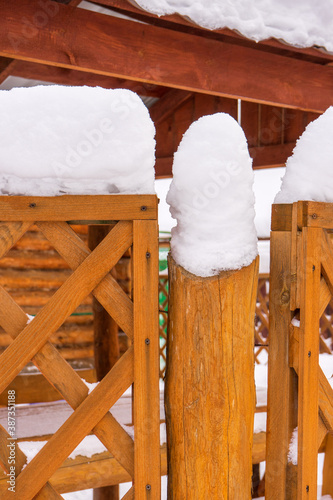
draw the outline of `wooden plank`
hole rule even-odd
[[[85,85],[95,87],[97,86],[108,89],[125,88],[133,91],[142,96],[157,97],[163,96],[166,91],[165,88],[147,84],[114,77],[74,70],[66,68],[45,65],[23,60],[14,60],[15,64],[9,68],[10,75],[23,78],[43,81],[61,85],[80,86]]]
[[[289,327],[292,316],[290,309],[291,263],[291,232],[284,232],[272,231],[271,236],[270,255],[270,314],[269,321],[270,327],[268,373],[268,403],[267,426],[266,477],[266,499],[271,500],[279,500],[287,498],[287,478],[289,445],[292,433],[297,424],[297,379],[294,371],[289,366],[288,360],[289,344]]]
[[[133,381],[133,347],[129,349],[93,391],[50,439],[41,450],[19,475],[16,481],[16,494],[18,498],[32,498],[82,440],[103,417]],[[9,500],[11,496],[10,492],[5,491],[2,496],[2,500]],[[52,460],[47,459],[52,455]]]
[[[325,453],[325,457],[324,461],[323,472],[322,495],[329,495],[333,496],[333,434],[329,434],[327,438]]]
[[[204,93],[258,101],[268,104],[275,104],[322,112],[332,103],[332,80],[333,68],[257,49],[254,44],[250,47],[230,43],[211,37],[203,37],[159,27],[147,25],[63,5],[58,6],[57,15],[49,16],[47,26],[32,25],[34,37],[22,37],[25,28],[24,19],[28,19],[32,24],[36,10],[40,9],[38,0],[16,0],[21,16],[18,20],[11,8],[5,1],[1,3],[0,17],[5,20],[0,39],[0,55],[11,58],[20,59],[101,74]],[[71,32],[63,31],[63,27],[71,24]],[[229,71],[221,71],[221,67],[226,67]],[[189,52],[196,57],[188,57]]]
[[[31,323],[28,324],[1,356],[0,375],[0,391],[1,393],[25,365],[44,345],[49,335],[58,329],[64,321],[76,308],[84,297],[88,295],[108,273],[132,242],[132,223],[121,220],[92,254],[90,254],[80,266],[68,279]]]
[[[75,459],[67,459],[57,471],[51,476],[50,483],[54,488],[62,494],[84,489],[89,489],[95,486],[101,487],[109,485],[123,483],[131,481],[131,477],[119,464],[113,456],[106,452],[88,457],[78,457]],[[161,472],[163,476],[167,474],[166,447],[165,444],[160,447],[161,462],[162,466]],[[6,477],[0,477],[0,488],[7,479]]]
[[[304,226],[331,229],[333,226],[333,204],[331,203],[305,201],[303,201],[304,211]]]
[[[299,359],[298,386],[299,395],[298,404],[298,500],[308,499],[315,500],[317,496],[317,469],[318,439],[318,399],[319,385],[318,380],[319,346],[319,303],[321,268],[321,252],[317,250],[321,248],[322,230],[317,228],[303,228],[302,234],[303,242],[303,265],[299,266],[302,279],[300,317]]]
[[[288,143],[286,144],[272,145],[252,147],[249,148],[249,152],[252,159],[253,157],[253,169],[284,167],[289,155],[290,157],[295,146],[295,143]]]
[[[133,485],[128,492],[123,496],[122,500],[134,500],[135,496],[135,493]]]
[[[198,120],[200,117],[213,114],[217,112],[216,99],[218,99],[214,96],[201,94],[194,94],[193,111],[193,116],[192,121]]]
[[[260,105],[260,119],[259,142],[259,146],[276,145],[282,145],[283,141],[283,109],[275,106]]]
[[[180,106],[185,102],[191,98],[192,94],[189,92],[184,91],[175,89],[171,89],[166,93],[155,103],[149,108],[149,113],[151,118],[156,126],[159,124],[169,116]]]
[[[160,434],[159,423],[160,419],[159,410],[159,344],[158,321],[158,228],[157,221],[133,221],[133,286],[134,308],[134,397],[133,401],[135,444],[135,473],[134,477],[135,495],[136,500],[141,500],[149,498],[159,500],[161,495],[160,486],[160,465],[159,448]]]
[[[4,222],[6,223],[0,223],[0,258],[2,258],[17,242],[22,236],[29,228],[31,224],[30,222],[14,222],[10,223]]]
[[[94,3],[110,7],[114,10],[145,22],[156,24],[174,29],[180,29],[194,33],[208,36],[210,30],[197,25],[189,19],[178,14],[158,16],[148,11],[144,10],[135,2],[129,2],[126,0],[90,0]],[[267,50],[267,47],[277,49],[279,53],[294,54],[304,58],[318,60],[322,57],[322,64],[332,61],[332,55],[315,47],[299,48],[274,39],[270,39],[257,42],[254,42],[233,30],[226,28],[214,30],[211,36],[215,37],[220,36],[224,39],[230,39],[235,43],[241,43],[249,46],[254,45],[259,47],[263,50]]]
[[[63,397],[48,381],[42,374],[37,373],[33,374],[28,374],[20,375],[14,379],[14,381],[9,385],[8,390],[15,390],[15,398],[16,404],[22,404],[44,402],[50,402],[63,399]],[[85,380],[90,383],[96,382],[96,375],[94,369],[77,370],[78,375]],[[7,391],[0,395],[0,405],[7,405]]]
[[[118,324],[129,337],[133,339],[133,305],[131,301],[121,288],[115,279],[109,273],[95,289],[92,293],[115,320]],[[66,223],[53,223],[44,222],[38,224],[45,235],[52,243],[54,247],[59,253],[69,264],[72,269],[77,269],[91,252],[81,239]]]
[[[271,227],[271,231],[292,231],[292,204],[273,204],[272,206]]]
[[[13,458],[9,451],[15,450],[15,460],[14,464],[15,476],[20,472],[26,463],[26,457],[17,444],[17,441],[12,439],[12,438],[0,424],[0,462],[3,469],[5,470],[6,474],[9,474]],[[39,493],[35,497],[36,500],[59,500],[62,498],[52,486],[48,482]],[[15,493],[16,480],[14,481],[14,485],[8,484],[9,478],[7,475],[4,481],[0,482],[0,493],[6,488],[11,494]],[[9,486],[14,487],[14,490],[9,490]]]
[[[227,113],[237,120],[238,116],[238,103],[236,99],[231,99],[220,97],[216,97],[215,100],[215,112],[222,112]]]
[[[326,432],[333,432],[333,390],[331,387],[320,366],[318,368],[319,390],[318,402],[319,408],[319,416],[326,429]],[[293,367],[297,374],[299,374],[299,350],[300,328],[291,325],[291,338],[292,352],[290,358],[292,368]],[[317,441],[321,444],[322,437]],[[320,434],[322,434],[321,430]]]
[[[1,58],[0,71],[1,71],[0,76],[0,84],[2,84],[7,78],[7,77],[11,75],[13,70],[14,69],[17,62],[16,60],[13,60]]]
[[[0,220],[13,221],[21,220],[28,221],[69,221],[74,220],[105,221],[141,219],[155,219],[157,216],[157,200],[156,195],[64,195],[63,196],[53,197],[0,196]]]

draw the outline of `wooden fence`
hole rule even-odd
[[[292,205],[274,205],[272,217],[270,298],[270,350],[268,380],[268,397],[266,499],[278,499],[316,500],[317,496],[317,457],[320,446],[333,432],[333,390],[319,365],[319,338],[320,319],[332,299],[333,291],[333,251],[332,240],[333,218],[333,204],[309,202],[299,202]],[[328,469],[332,470],[332,449],[326,451],[328,467],[324,468],[323,488],[326,493],[333,493],[332,474],[328,475]],[[297,427],[297,452],[290,456],[291,438]],[[325,324],[322,323],[322,334],[326,334]]]
[[[31,197],[0,197],[0,214],[0,226],[0,257],[4,257],[34,222],[49,242],[67,263],[71,269],[59,288],[30,322],[16,299],[4,287],[0,285],[0,325],[13,340],[0,356],[0,392],[6,392],[7,401],[13,393],[5,390],[27,363],[32,361],[49,382],[75,410],[27,466],[25,454],[16,445],[15,424],[0,428],[0,459],[2,468],[10,474],[11,449],[7,445],[14,442],[15,466],[14,491],[8,489],[8,476],[2,474],[0,478],[0,495],[2,499],[29,500],[33,498],[62,499],[50,479],[75,447],[92,431],[111,453],[119,470],[125,470],[134,484],[125,499],[160,498],[160,451],[158,317],[158,249],[157,198],[153,196],[120,196],[66,196],[53,198]],[[90,394],[86,385],[58,351],[51,337],[80,305],[91,292],[119,325],[129,338],[129,346],[121,358]],[[91,252],[83,241],[71,228],[67,221],[83,221],[95,224],[117,222],[105,239]],[[134,381],[133,404],[134,441],[108,411]],[[132,294],[130,299],[109,272],[130,248],[132,255]]]

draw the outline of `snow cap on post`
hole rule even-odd
[[[38,86],[29,88],[15,88],[9,91],[0,91],[0,195],[37,195],[52,196],[62,194],[107,194],[111,193],[132,194],[154,194],[155,129],[146,107],[136,93],[123,89],[112,90],[95,87]]]
[[[255,212],[254,204],[252,160],[249,155],[246,138],[240,126],[229,114],[218,113],[202,117],[192,124],[184,135],[174,157],[173,170],[173,178],[167,198],[171,214],[177,221],[177,226],[172,229],[171,252],[174,260],[188,271],[198,276],[204,277],[216,275],[225,270],[235,270],[250,264],[258,254],[256,229],[254,223]]]
[[[329,107],[321,116],[309,124],[297,142],[292,155],[288,159],[286,163],[286,170],[282,182],[281,189],[275,198],[274,203],[291,203],[303,200],[333,203],[333,178],[332,174],[333,156],[333,143],[332,139],[333,121],[333,107]]]

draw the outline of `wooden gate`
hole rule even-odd
[[[27,316],[4,288],[0,286],[0,324],[14,340],[0,357],[0,392],[4,392],[12,380],[28,362],[32,361],[75,411],[49,440],[26,467],[26,458],[17,445],[12,452],[9,443],[15,443],[15,416],[10,394],[8,394],[8,428],[0,427],[0,463],[7,474],[15,472],[14,490],[2,484],[0,492],[1,499],[29,500],[35,497],[39,499],[62,499],[49,482],[54,473],[85,436],[92,431],[129,474],[134,484],[124,499],[160,499],[159,386],[158,299],[158,250],[157,197],[150,195],[112,195],[107,196],[11,197],[0,197],[0,246],[0,258],[4,256],[34,222],[72,269],[72,274],[31,322],[27,322]],[[88,396],[88,388],[48,339],[91,292],[114,319],[130,339],[130,348]],[[133,383],[133,402],[134,442],[108,410]],[[115,223],[114,228],[92,252],[69,225],[79,221],[90,224]],[[128,248],[131,248],[133,267],[133,289],[131,300],[123,291],[109,272]]]
[[[283,499],[313,500],[317,498],[317,457],[319,448],[328,433],[333,433],[333,390],[319,365],[319,324],[320,318],[333,295],[333,204],[310,202],[298,202],[291,205],[273,205],[271,243],[270,323],[270,337],[268,379],[267,466],[266,481],[266,500]],[[298,442],[297,465],[287,460],[292,433],[298,427]]]

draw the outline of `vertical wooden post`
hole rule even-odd
[[[249,266],[236,271],[226,271],[217,276],[206,278],[197,277],[186,271],[169,257],[170,296],[165,397],[167,430],[168,464],[168,496],[169,500],[200,499],[251,499],[253,425],[255,404],[254,369],[254,319],[258,277],[258,258]]]
[[[329,495],[333,496],[333,435],[328,433],[326,442],[324,463],[323,472],[323,478],[322,495]]]
[[[319,359],[319,300],[320,294],[322,230],[318,228],[311,228],[303,227],[303,265],[301,270],[303,274],[301,293],[299,352],[299,407],[298,430],[298,500],[317,500],[317,466],[318,444],[318,397],[319,385],[318,381]]]
[[[268,378],[268,400],[266,469],[265,494],[267,500],[274,500],[295,499],[295,490],[288,487],[296,483],[291,479],[294,467],[288,463],[289,446],[292,433],[297,425],[297,375],[289,365],[289,333],[292,314],[290,306],[291,272],[291,231],[271,231],[270,280],[270,316]]]
[[[98,381],[102,380],[119,358],[119,354],[118,325],[97,300],[93,297],[94,329],[94,351],[96,375]],[[105,237],[110,232],[110,225],[90,225],[88,231],[89,246],[92,251]],[[113,485],[94,489],[93,500],[119,500],[119,485]]]
[[[133,224],[133,271],[134,329],[134,397],[133,401],[134,427],[135,431],[134,448],[135,461],[134,484],[135,500],[159,500],[161,480],[160,471],[160,426],[159,403],[159,340],[158,317],[158,226],[156,220],[135,220]]]

